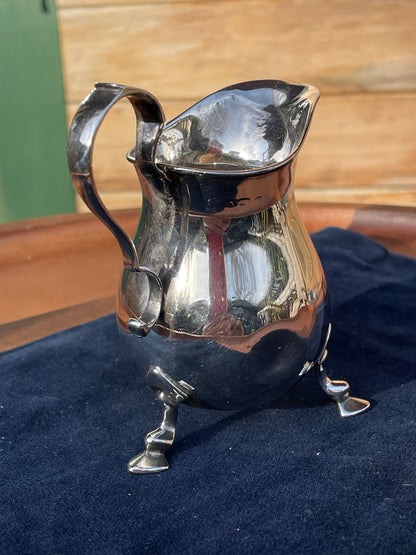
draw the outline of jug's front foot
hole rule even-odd
[[[191,396],[193,388],[184,382],[178,382],[174,380],[158,366],[151,366],[146,376],[146,381],[150,387],[156,391],[158,399],[163,403],[164,411],[162,422],[158,428],[148,434],[145,439],[145,450],[141,453],[130,460],[128,464],[128,468],[130,472],[139,474],[152,473],[156,473],[168,469],[169,465],[165,456],[165,452],[173,443],[175,437],[178,405]]]

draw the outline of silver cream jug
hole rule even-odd
[[[323,365],[331,327],[329,322],[326,281],[319,258],[299,215],[292,186],[297,154],[305,138],[319,93],[315,86],[295,85],[275,80],[262,80],[231,85],[205,98],[166,125],[160,103],[147,91],[115,84],[98,83],[82,103],[73,120],[68,137],[68,162],[73,182],[83,200],[114,234],[123,252],[124,266],[117,302],[117,320],[132,361],[163,404],[164,412],[160,426],[145,437],[145,450],[129,462],[129,470],[134,473],[158,472],[169,467],[164,453],[174,440],[178,405],[183,402],[198,407],[230,410],[253,406],[273,400],[314,367],[324,391],[336,401],[342,417],[357,414],[369,408],[368,401],[350,397],[348,382],[330,380]],[[113,105],[125,97],[130,101],[137,119],[136,145],[126,158],[135,165],[142,189],[143,202],[138,229],[133,241],[107,211],[98,194],[93,176],[92,157],[95,136],[103,119]]]

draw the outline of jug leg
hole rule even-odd
[[[367,410],[371,406],[369,401],[359,398],[351,397],[349,393],[349,386],[348,382],[341,380],[331,380],[328,375],[323,365],[328,353],[326,348],[328,343],[331,332],[331,325],[329,323],[327,335],[324,346],[320,355],[314,364],[316,370],[316,374],[321,387],[328,396],[337,403],[339,412],[342,417],[347,417],[359,414]]]
[[[370,406],[370,402],[363,399],[352,397],[349,394],[349,386],[348,382],[341,380],[332,380],[328,377],[327,373],[322,364],[316,365],[316,371],[319,382],[322,388],[337,404],[339,412],[342,417],[347,417],[359,414],[367,410]]]
[[[178,405],[189,397],[194,389],[183,381],[178,382],[174,380],[158,366],[151,366],[146,376],[146,381],[150,387],[156,391],[158,399],[163,403],[164,411],[162,422],[158,428],[148,434],[145,439],[145,450],[141,453],[130,460],[128,464],[128,468],[130,472],[139,474],[152,473],[156,473],[168,469],[169,465],[165,456],[165,452],[173,443],[175,437]]]

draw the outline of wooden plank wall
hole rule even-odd
[[[309,82],[319,87],[322,93],[306,143],[300,154],[296,178],[297,198],[304,201],[357,202],[416,206],[416,31],[416,2],[412,0],[191,0],[187,1],[139,0],[57,0],[68,113],[68,119],[96,81],[110,81],[133,85],[149,90],[161,101],[168,118],[173,117],[202,97],[226,85],[252,79],[274,78],[297,82]],[[110,206],[125,207],[137,205],[140,197],[136,177],[123,155],[134,142],[134,118],[129,106],[120,105],[104,125],[98,141],[95,167],[100,187]]]

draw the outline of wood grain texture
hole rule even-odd
[[[0,324],[25,318],[108,296],[116,292],[122,265],[121,255],[117,243],[109,231],[93,215],[70,215],[31,220],[0,226]],[[138,212],[133,210],[121,215],[122,224],[131,234],[135,230],[138,219]]]
[[[162,4],[180,2],[198,3],[203,2],[210,2],[213,0],[55,0],[56,6],[58,8],[94,7],[92,8],[107,6],[119,6],[143,4],[150,6],[154,4],[160,3]],[[221,0],[224,2],[229,0]]]
[[[300,200],[336,202],[363,202],[387,204],[416,205],[416,135],[414,131],[415,121],[412,115],[416,102],[416,94],[411,93],[401,94],[334,96],[322,97],[317,106],[306,142],[300,153],[295,179],[295,189]],[[125,159],[125,154],[135,142],[135,119],[131,107],[126,103],[115,107],[104,122],[97,139],[94,167],[99,188],[106,193],[111,207],[122,208],[139,205],[138,182],[134,169]],[[189,106],[190,102],[182,101],[167,101],[162,103],[169,119]],[[71,105],[68,110],[68,118],[72,117],[77,106]]]
[[[329,205],[334,204],[343,204],[354,203],[406,207],[416,207],[416,192],[414,187],[399,187],[395,186],[389,187],[365,187],[341,188],[320,187],[302,188],[297,190],[296,198],[301,202],[322,202]],[[124,202],[123,207],[132,207],[132,202],[128,205]],[[115,205],[120,208],[120,203]]]
[[[20,320],[0,325],[0,352],[8,350],[63,330],[69,327],[82,324],[105,315],[112,313],[115,309],[115,295],[87,302],[82,304],[68,307],[46,313],[24,318]]]
[[[161,100],[168,119],[178,114],[200,98],[230,83],[259,78],[276,78],[313,83],[321,89],[322,97],[315,114],[309,135],[299,158],[295,184],[298,198],[305,201],[357,202],[416,206],[416,141],[414,132],[416,96],[416,3],[412,0],[339,0],[197,0],[193,1],[97,0],[58,0],[58,6],[69,118],[95,81],[117,81],[149,90]],[[98,137],[95,165],[97,182],[111,208],[140,206],[137,178],[131,165],[125,162],[125,153],[134,143],[134,119],[128,107],[120,105],[111,113]]]
[[[207,2],[129,4],[72,8],[60,7],[59,16],[67,98],[68,102],[79,102],[94,81],[110,81],[138,85],[153,92],[159,99],[191,99],[201,97],[230,83],[259,78],[279,78],[289,81],[311,82],[327,94],[363,91],[407,91],[416,89],[416,34],[413,29],[416,18],[416,3],[411,0],[327,1],[218,1]]]

